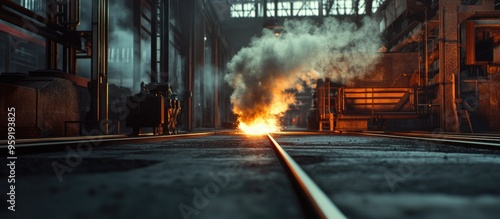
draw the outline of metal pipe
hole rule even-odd
[[[461,72],[461,61],[459,61],[457,63],[458,74],[457,72],[456,77],[456,82],[455,80],[456,86],[456,90],[455,97],[453,98],[461,97],[461,80],[460,82],[461,76],[460,78]],[[461,48],[460,46],[457,50],[456,58],[457,56],[459,60],[461,60]],[[460,39],[461,31],[457,31],[457,36],[458,42],[461,42],[461,37]],[[457,30],[460,30],[460,24],[457,24]],[[459,45],[461,45],[460,43]]]
[[[151,82],[159,82],[158,77],[158,58],[157,54],[158,44],[158,3],[159,0],[152,0],[151,3],[151,11],[150,16],[151,16],[150,20],[151,30],[151,42],[150,51],[151,55],[150,64],[150,78]]]
[[[62,68],[64,72],[68,73],[68,50],[67,46],[63,45],[62,54],[62,63],[63,61],[62,66],[63,66]]]
[[[188,79],[187,83],[188,91],[187,97],[188,101],[188,128],[187,126],[188,131],[192,131],[194,127],[194,105],[193,101],[194,79],[194,75],[195,67],[194,69],[195,55],[195,45],[196,39],[195,35],[196,27],[197,22],[196,21],[197,16],[193,13],[197,11],[197,2],[193,1],[189,1],[193,14],[194,15],[190,16],[191,20],[189,20],[191,26],[190,31],[189,38],[190,36],[189,43],[189,54]]]
[[[141,33],[141,16],[142,6],[141,1],[133,1],[133,17],[132,15],[133,23],[132,21],[133,29],[133,57],[132,55],[133,67],[133,92],[141,89],[138,87],[141,82],[141,78],[140,75],[142,70],[141,66],[142,58]]]
[[[429,70],[428,55],[428,20],[427,15],[428,17],[427,10],[427,6],[426,6],[424,11],[425,21],[425,49],[424,47],[425,55],[425,65],[424,69],[425,73],[425,79],[424,83],[425,83],[424,87],[427,87],[428,83],[428,76]]]
[[[49,69],[57,69],[58,61],[58,51],[56,42],[50,39],[46,39],[46,68]],[[56,13],[55,5],[50,2],[47,2],[46,5],[47,17],[47,21],[56,23],[56,18],[55,11]]]
[[[79,26],[80,24],[80,19],[81,19],[80,15],[81,11],[80,12],[81,8],[80,0],[75,0],[75,8],[74,6],[75,12],[75,21],[76,25],[74,26]]]
[[[104,113],[105,112],[104,120],[106,121],[104,127],[105,125],[105,130],[104,134],[110,134],[109,131],[109,105],[108,100],[109,102],[108,75],[108,47],[109,37],[108,33],[109,27],[109,0],[101,0],[103,5],[103,21],[104,27],[102,28],[103,40],[102,50],[101,50],[103,58],[102,58],[104,83],[103,86],[105,90],[104,94],[102,98],[104,99],[103,103],[105,107]]]
[[[372,100],[371,99],[372,107],[372,117],[374,114],[374,89],[372,86],[371,90],[371,94]]]
[[[415,28],[419,30],[417,31],[409,37],[407,38],[402,42],[392,48],[391,47],[391,52],[397,52],[402,49],[406,46],[410,44],[415,42],[419,42],[420,40],[420,35],[421,35],[423,31],[421,29],[422,25],[420,25]]]
[[[441,5],[439,11],[439,49],[440,53],[439,60],[439,73],[441,77],[440,80],[440,85],[442,89],[441,100],[440,102],[442,106],[441,113],[441,126],[443,130],[448,131],[446,123],[446,112],[447,108],[446,101],[446,65],[445,60],[446,62],[445,44],[446,40],[445,33],[445,19],[444,21],[446,10],[446,5]]]
[[[91,80],[94,86],[92,93],[93,95],[93,105],[94,109],[90,109],[95,113],[93,120],[96,121],[101,122],[102,129],[103,134],[108,134],[108,79],[107,70],[108,66],[107,62],[108,56],[108,34],[107,34],[109,23],[109,0],[93,0],[92,5],[93,12],[92,13],[92,56],[91,65],[92,67]]]
[[[418,106],[417,108],[419,98],[418,91],[418,87],[414,87],[413,89],[414,95],[413,94],[414,98],[413,96],[414,100],[413,99],[414,110],[416,112],[418,112]]]
[[[169,39],[170,33],[170,0],[162,0],[161,16],[160,35],[161,41],[161,46],[160,69],[160,81],[169,83],[169,65],[170,43]]]

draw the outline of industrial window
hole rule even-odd
[[[380,6],[386,0],[337,0],[333,1],[323,1],[323,15],[343,15],[362,14],[366,14],[366,2],[372,1],[372,13],[376,12]],[[358,10],[356,13],[356,9]]]
[[[462,5],[481,5],[482,1],[481,3],[481,0],[463,0],[461,1]]]
[[[293,11],[295,16],[318,16],[319,14],[319,2],[317,1],[304,1],[300,2],[293,2]]]
[[[257,0],[234,0],[229,1],[231,5],[231,17],[263,17],[263,3],[266,3],[266,17],[281,17],[304,16],[319,16],[321,9],[323,15],[327,16],[336,15],[366,14],[366,2],[371,1],[372,3],[371,10],[373,14],[385,0],[280,0],[276,1],[272,0],[265,1]],[[321,4],[323,8],[319,8]]]
[[[231,4],[231,8],[230,9],[231,13],[231,17],[255,17],[256,13],[255,0],[233,0],[234,3]]]
[[[378,9],[384,2],[386,0],[373,0],[372,7],[372,12],[375,13]]]
[[[353,5],[353,1],[356,1],[354,0],[338,0],[336,1],[327,1],[324,5],[323,14],[328,15],[341,15],[354,14]],[[359,0],[363,2],[363,4],[357,3],[361,6],[364,5],[364,0]]]
[[[45,13],[45,7],[46,0],[16,0],[13,2],[15,2],[29,10],[39,13],[40,15],[44,15]]]
[[[278,5],[277,12],[277,16],[280,17],[284,17],[291,16],[291,7],[290,9],[291,3],[289,2],[279,2]]]
[[[273,1],[273,3],[269,3],[268,1],[267,6],[267,16],[269,17],[273,17],[277,16],[275,14],[275,5]]]
[[[131,48],[109,48],[108,51],[108,62],[111,63],[132,63],[133,49]]]

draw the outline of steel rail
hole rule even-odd
[[[378,133],[360,132],[352,132],[352,134],[358,134],[372,136],[384,137],[405,139],[418,140],[432,141],[439,142],[451,143],[464,144],[481,146],[494,147],[497,149],[500,148],[500,143],[485,142],[477,141],[464,140],[452,139],[448,139],[441,136],[440,138],[424,137],[419,136],[419,137],[414,136],[410,136],[393,134],[382,134]]]
[[[17,145],[33,143],[58,142],[65,141],[77,141],[82,140],[95,139],[96,138],[95,134],[94,136],[88,135],[82,135],[84,136],[79,136],[59,137],[38,138],[17,139],[15,141]],[[129,136],[125,134],[122,134],[118,135],[100,135],[100,137],[104,139],[123,138],[127,137]],[[8,140],[0,140],[0,145],[4,145],[8,143]]]
[[[274,139],[270,134],[267,134],[275,152],[285,167],[291,174],[292,181],[298,185],[298,187],[307,199],[307,203],[310,203],[314,210],[317,215],[321,218],[329,218],[342,219],[347,218],[333,203],[330,199],[317,185],[302,169]]]
[[[409,136],[413,136],[420,137],[424,136],[432,138],[446,138],[450,139],[467,140],[478,140],[482,141],[499,142],[500,144],[500,137],[496,136],[484,136],[480,135],[476,136],[470,135],[450,134],[442,133],[444,134],[438,133],[409,133],[403,132],[405,133],[393,132],[388,132],[384,134],[388,134],[400,135]]]
[[[24,149],[38,147],[38,148],[45,147],[51,147],[62,146],[87,143],[110,143],[114,142],[121,143],[129,141],[139,141],[158,140],[170,138],[177,138],[194,137],[205,136],[209,135],[216,134],[215,132],[209,132],[205,133],[193,133],[174,135],[161,135],[147,136],[125,137],[121,137],[111,138],[104,136],[85,136],[80,139],[63,140],[53,141],[34,142],[22,143],[16,143],[15,145],[16,149]],[[0,149],[7,149],[9,145],[0,145]]]
[[[458,133],[444,132],[442,133],[433,133],[433,134],[443,134],[447,135],[456,136],[472,136],[477,137],[475,136],[488,137],[493,138],[500,139],[500,134],[486,133]],[[422,133],[431,134],[432,133],[422,132],[408,132],[411,133],[415,133],[417,134]]]

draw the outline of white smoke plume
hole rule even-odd
[[[234,89],[231,99],[233,106],[233,112],[239,116],[239,121],[247,124],[262,117],[271,117],[282,114],[288,109],[288,105],[295,103],[294,96],[288,91],[293,90],[300,92],[304,89],[303,85],[314,87],[317,78],[328,78],[332,81],[345,82],[356,77],[363,76],[373,68],[379,59],[377,52],[381,45],[381,41],[378,33],[377,22],[365,18],[361,27],[349,22],[341,22],[332,18],[326,18],[322,25],[316,25],[309,21],[301,21],[291,20],[284,23],[284,32],[278,38],[270,31],[266,29],[261,37],[252,39],[250,45],[240,50],[228,64],[228,74],[225,79]]]

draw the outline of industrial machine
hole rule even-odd
[[[141,90],[138,94],[128,97],[127,106],[128,112],[129,112],[126,118],[126,125],[133,128],[133,134],[139,134],[142,132],[141,128],[149,127],[153,128],[153,132],[155,135],[162,134],[177,134],[177,118],[179,115],[181,110],[181,106],[180,102],[172,92],[168,83],[151,83],[146,85],[141,82]]]
[[[500,105],[498,101],[500,94],[500,16],[498,1],[470,1],[448,0],[431,1],[411,0],[387,0],[380,7],[375,15],[376,19],[380,21],[380,31],[384,40],[383,47],[379,50],[382,57],[379,64],[373,67],[372,72],[366,72],[365,77],[342,84],[323,84],[316,87],[313,107],[308,113],[309,129],[338,131],[349,130],[394,130],[403,131],[418,130],[438,132],[498,132],[500,128]]]
[[[416,101],[418,98],[418,92],[417,88],[407,87],[340,87],[330,86],[330,82],[325,85],[317,88],[314,100],[314,108],[309,111],[309,128],[322,130],[327,129],[331,131],[359,131],[366,130],[370,128],[380,129],[384,129],[386,120],[423,119],[428,117],[428,107],[419,106]]]

